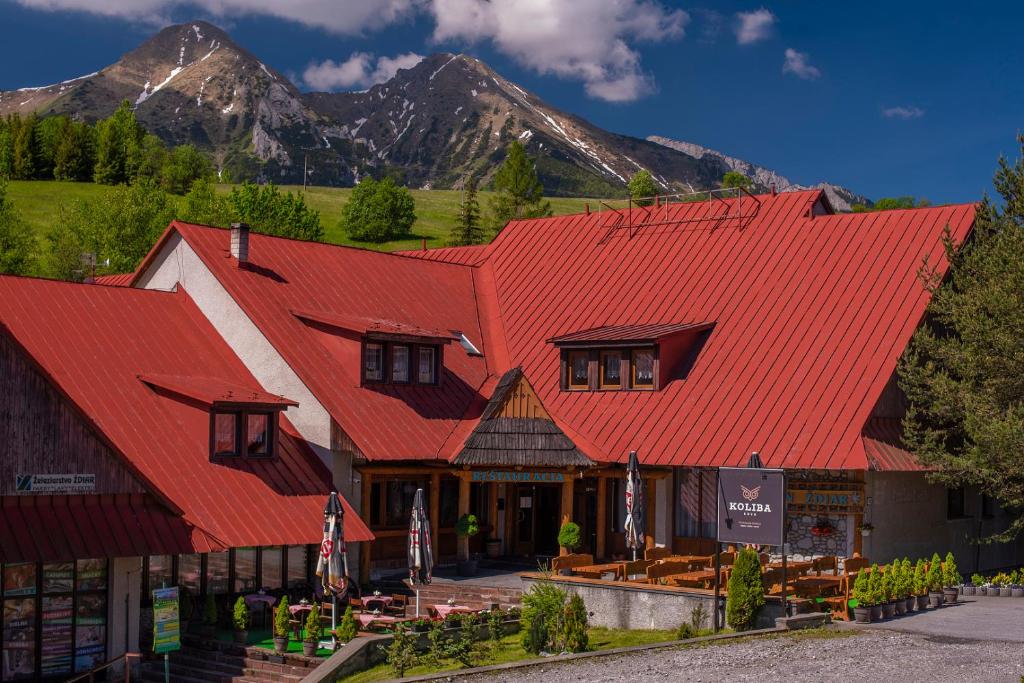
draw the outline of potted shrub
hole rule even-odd
[[[201,636],[208,638],[215,637],[218,617],[216,601],[212,593],[207,593],[204,600],[202,616]]]
[[[581,529],[578,524],[568,521],[561,526],[558,536],[558,542],[561,547],[565,548],[568,553],[574,553],[581,547],[582,543]]]
[[[472,514],[464,514],[457,520],[455,528],[457,536],[461,539],[470,539],[480,532],[478,518]],[[464,560],[460,560],[457,565],[457,571],[460,576],[475,576],[478,571],[478,560],[471,556]]]
[[[928,593],[929,606],[935,608],[940,607],[944,604],[943,587],[944,579],[941,564],[941,560],[938,553],[934,553],[928,567],[926,578]]]
[[[945,557],[942,568],[943,576],[943,589],[944,601],[947,605],[956,603],[959,593],[959,587],[962,582],[962,578],[958,571],[953,553],[950,550]]]
[[[916,611],[924,611],[928,605],[928,591],[927,574],[924,560],[919,558],[915,565],[912,586],[916,601]]]
[[[857,623],[870,623],[872,620],[872,596],[870,588],[869,572],[865,570],[861,570],[857,574],[851,593],[850,605],[853,609],[854,614],[854,618]]]
[[[877,564],[873,564],[870,569],[869,584],[869,591],[871,598],[871,617],[872,621],[877,621],[883,619],[883,610],[882,603],[885,599],[885,592],[883,582],[882,572]]]
[[[302,646],[304,656],[309,657],[315,656],[322,634],[322,627],[320,613],[315,602],[306,619],[305,626],[305,635]]]
[[[889,567],[893,575],[892,580],[893,589],[892,594],[895,616],[902,616],[906,614],[907,610],[907,606],[906,601],[907,595],[904,589],[904,583],[902,565],[900,560],[894,559]]]
[[[978,592],[980,588],[983,591],[984,577],[977,573],[973,573],[969,582],[965,583],[963,589],[963,595],[984,595],[984,592]]]
[[[287,595],[281,597],[281,599],[275,612],[273,627],[273,639],[275,651],[279,654],[284,654],[287,650],[288,644],[290,637],[290,627],[289,623],[290,617],[289,605]]]
[[[247,606],[243,597],[239,596],[236,601],[233,608],[232,619],[235,643],[246,644],[248,635],[247,631],[249,624],[249,611]]]
[[[1024,597],[1024,569],[1019,570],[1014,572],[1011,579],[1011,597]]]
[[[354,617],[352,607],[348,605],[336,629],[335,634],[339,642],[346,643],[355,638],[357,634],[358,628],[357,623]]]
[[[896,599],[895,564],[891,564],[883,570],[881,581],[882,597],[881,603],[883,618],[890,619],[896,614]]]
[[[1000,597],[1011,597],[1012,595],[1011,580],[1009,575],[1004,572],[1000,572],[993,577],[992,582],[994,589],[989,589],[989,595],[994,595]]]
[[[873,525],[869,523],[865,523],[860,526],[860,530],[862,537],[869,537],[873,530]]]
[[[907,613],[914,611],[916,604],[916,597],[914,593],[913,580],[914,571],[909,558],[905,557],[900,564],[900,575],[902,579],[902,593],[904,597],[905,609]]]

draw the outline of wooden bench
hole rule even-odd
[[[551,571],[556,573],[563,569],[570,569],[577,567],[594,565],[594,557],[590,554],[569,554],[553,557],[550,561],[550,567]]]

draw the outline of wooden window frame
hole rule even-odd
[[[651,347],[637,347],[629,349],[629,379],[630,389],[638,391],[653,391],[658,389],[658,359],[657,346]],[[652,381],[648,384],[638,384],[636,378],[636,363],[635,361],[637,354],[642,352],[650,352],[652,359]]]
[[[273,459],[277,457],[279,436],[279,416],[280,410],[274,410],[263,408],[214,406],[210,412],[210,435],[209,448],[211,460],[246,458],[257,460]],[[242,449],[247,439],[248,416],[257,414],[267,416],[267,425],[268,437],[266,454],[249,454]],[[216,447],[216,418],[218,414],[231,414],[236,416],[235,429],[235,448],[233,452],[217,452]]]
[[[389,369],[387,361],[387,350],[386,345],[383,341],[373,340],[364,340],[361,345],[360,360],[361,379],[364,384],[382,384],[387,382],[389,375]],[[370,378],[367,374],[367,369],[366,354],[370,345],[374,345],[379,347],[379,378]]]
[[[566,363],[566,369],[564,387],[569,391],[588,391],[593,390],[593,374],[592,370],[593,360],[593,354],[592,350],[586,349],[570,349],[565,353]],[[585,356],[587,363],[587,379],[585,384],[573,384],[573,358],[580,355]]]
[[[624,389],[624,378],[622,368],[623,364],[624,354],[622,349],[600,349],[598,356],[598,386],[599,390],[612,391],[618,391]],[[613,354],[618,355],[619,372],[618,381],[614,384],[606,382],[605,375],[605,358]]]
[[[388,383],[398,385],[405,385],[412,384],[413,373],[412,362],[414,345],[406,343],[389,343],[387,356],[388,358]],[[407,352],[406,380],[396,380],[394,374],[394,353],[397,348],[405,348]]]
[[[442,384],[443,368],[443,346],[435,343],[419,343],[404,340],[398,341],[388,341],[374,337],[362,339],[360,357],[360,377],[362,386],[384,385],[407,386],[411,385],[424,386],[438,386]],[[393,360],[395,347],[403,347],[408,349],[409,354],[408,381],[393,380]],[[381,349],[381,380],[366,377],[366,349],[369,344],[379,345]],[[419,356],[420,350],[425,348],[432,349],[434,357],[433,382],[419,382]]]
[[[438,348],[432,345],[418,345],[415,347],[416,373],[416,384],[432,386],[438,383],[439,370],[438,365]],[[430,351],[431,355],[431,380],[427,381],[423,381],[420,375],[421,355],[424,351]]]

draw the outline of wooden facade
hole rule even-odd
[[[5,395],[0,407],[0,495],[16,494],[16,476],[27,474],[95,474],[95,489],[78,493],[94,494],[145,493],[146,489],[79,411],[40,371],[20,347],[4,332],[0,330],[0,383]]]

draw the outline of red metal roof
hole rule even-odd
[[[183,513],[184,521],[224,546],[236,546],[317,543],[322,536],[322,510],[331,487],[329,471],[283,417],[281,423],[278,457],[271,459],[240,459],[236,462],[209,461],[209,410],[158,392],[138,377],[195,375],[261,395],[265,392],[183,290],[167,293],[120,287],[102,287],[28,278],[0,277],[0,325],[28,354],[35,364],[108,440],[155,495]],[[353,540],[368,540],[373,537],[355,513],[346,515],[346,535]]]
[[[548,342],[558,345],[580,342],[655,342],[683,332],[708,329],[714,325],[708,321],[699,323],[668,323],[637,325],[608,325],[560,335],[549,339]]]
[[[466,333],[486,355],[488,345],[481,331],[475,298],[472,270],[463,266],[403,257],[373,251],[272,237],[254,233],[250,235],[249,268],[239,268],[229,253],[229,232],[221,229],[173,222],[167,232],[178,231],[221,283],[369,460],[441,458],[440,449],[474,400],[488,373],[486,358],[467,354],[458,344],[444,350],[444,367],[439,386],[383,385],[361,388],[358,343],[304,323],[292,311],[318,311],[348,319],[401,321],[404,326],[426,330],[458,330]],[[148,258],[160,250],[159,242]]]
[[[455,264],[473,266],[482,264],[486,259],[489,245],[470,245],[470,246],[438,248],[426,250],[415,250],[394,252],[401,255],[426,260],[438,261]]]
[[[352,331],[361,334],[373,335],[378,334],[388,336],[407,336],[442,341],[446,344],[457,337],[448,332],[424,328],[411,324],[394,321],[347,316],[315,311],[303,310],[292,310],[293,315],[299,318]]]
[[[919,463],[915,456],[904,447],[902,440],[902,424],[900,419],[871,417],[863,430],[863,448],[871,470],[880,471],[924,471],[928,469]]]
[[[267,392],[220,379],[205,377],[166,375],[140,375],[139,380],[151,386],[160,388],[177,395],[195,400],[207,406],[222,404],[243,404],[282,407],[299,405],[295,401]]]
[[[92,283],[106,286],[130,286],[134,277],[134,273],[123,273],[119,274],[115,274],[95,276]]]

